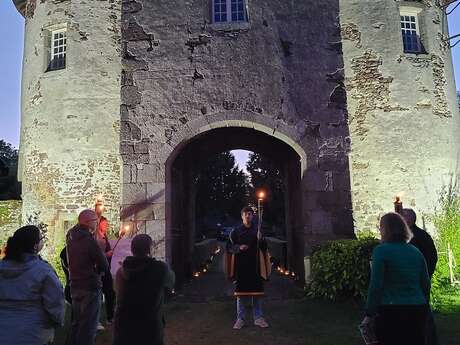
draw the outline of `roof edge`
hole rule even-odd
[[[21,14],[22,15],[24,16],[25,14],[26,4],[27,6],[27,0],[12,0],[14,5]]]

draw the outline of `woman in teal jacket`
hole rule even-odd
[[[381,244],[374,249],[372,259],[371,278],[368,293],[365,323],[375,316],[376,334],[380,345],[423,345],[425,337],[425,327],[428,309],[430,289],[430,282],[424,257],[416,247],[408,243],[412,235],[407,225],[401,216],[396,213],[388,213],[383,216],[380,222]]]

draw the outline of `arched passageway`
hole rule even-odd
[[[211,130],[196,136],[172,153],[166,164],[166,257],[177,274],[179,286],[192,275],[192,259],[195,236],[195,206],[196,200],[194,188],[194,173],[210,156],[227,150],[242,149],[252,151],[268,157],[278,166],[282,172],[285,185],[285,224],[287,244],[287,253],[288,265],[303,278],[303,258],[304,244],[303,231],[301,181],[301,158],[292,147],[277,138],[251,128],[225,127]]]

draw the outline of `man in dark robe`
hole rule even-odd
[[[422,253],[425,259],[430,279],[432,278],[435,270],[438,258],[437,251],[432,238],[427,232],[416,225],[416,214],[414,210],[409,208],[404,208],[402,214],[407,224],[413,233],[413,237],[409,243],[413,245]],[[434,321],[433,312],[428,313],[427,328],[426,345],[438,345],[436,325]]]
[[[264,283],[261,274],[261,269],[267,264],[266,259],[267,246],[266,242],[257,229],[257,225],[254,219],[254,213],[251,207],[246,207],[241,210],[241,215],[243,223],[232,231],[229,237],[230,241],[228,248],[230,255],[231,266],[229,275],[234,279],[236,285],[234,294],[237,299],[237,318],[233,328],[240,329],[244,326],[246,317],[246,306],[252,302],[254,325],[264,328],[269,327],[263,316],[262,307],[262,298],[264,295]]]

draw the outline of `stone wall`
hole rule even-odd
[[[10,236],[20,227],[21,221],[21,214],[22,202],[15,200],[10,200],[8,201],[0,201],[0,247],[4,246],[9,236]]]
[[[120,26],[121,0],[99,1],[68,0],[52,1],[42,1],[28,0],[25,9],[26,22],[22,88],[22,108],[19,176],[23,184],[23,220],[36,211],[40,212],[41,221],[49,225],[51,243],[62,240],[64,233],[82,209],[94,206],[96,195],[103,194],[108,216],[115,231],[118,231],[121,176],[121,163],[119,151],[120,116],[119,112],[120,98]],[[67,60],[65,69],[46,72],[48,59],[49,31],[60,28],[67,28]]]
[[[166,212],[170,206],[166,191],[168,180],[167,163],[195,136],[220,127],[248,127],[266,133],[287,143],[298,153],[302,161],[302,223],[299,231],[306,236],[346,236],[352,234],[352,225],[348,161],[349,140],[340,38],[338,1],[287,2],[283,1],[251,1],[249,5],[250,22],[231,25],[210,24],[210,0],[177,1],[159,1],[125,0],[123,4],[122,34],[123,48],[121,148],[124,166],[123,203],[126,208],[135,209],[134,204],[143,204],[144,214],[125,214],[135,218],[140,229],[149,233],[160,242],[165,240]],[[163,248],[158,255],[165,254]]]
[[[451,173],[458,173],[460,119],[456,102],[451,55],[442,39],[447,32],[446,19],[441,9],[436,6],[434,1],[409,2],[382,0],[341,0],[341,29],[343,40],[345,70],[351,138],[351,163],[354,219],[357,230],[375,230],[379,214],[392,210],[392,200],[397,192],[404,192],[403,203],[417,211],[422,225],[422,217],[427,221],[438,201],[438,194],[444,184],[449,183]],[[400,24],[400,6],[410,6],[419,10],[419,21],[422,41],[427,53],[417,54],[404,53]]]

